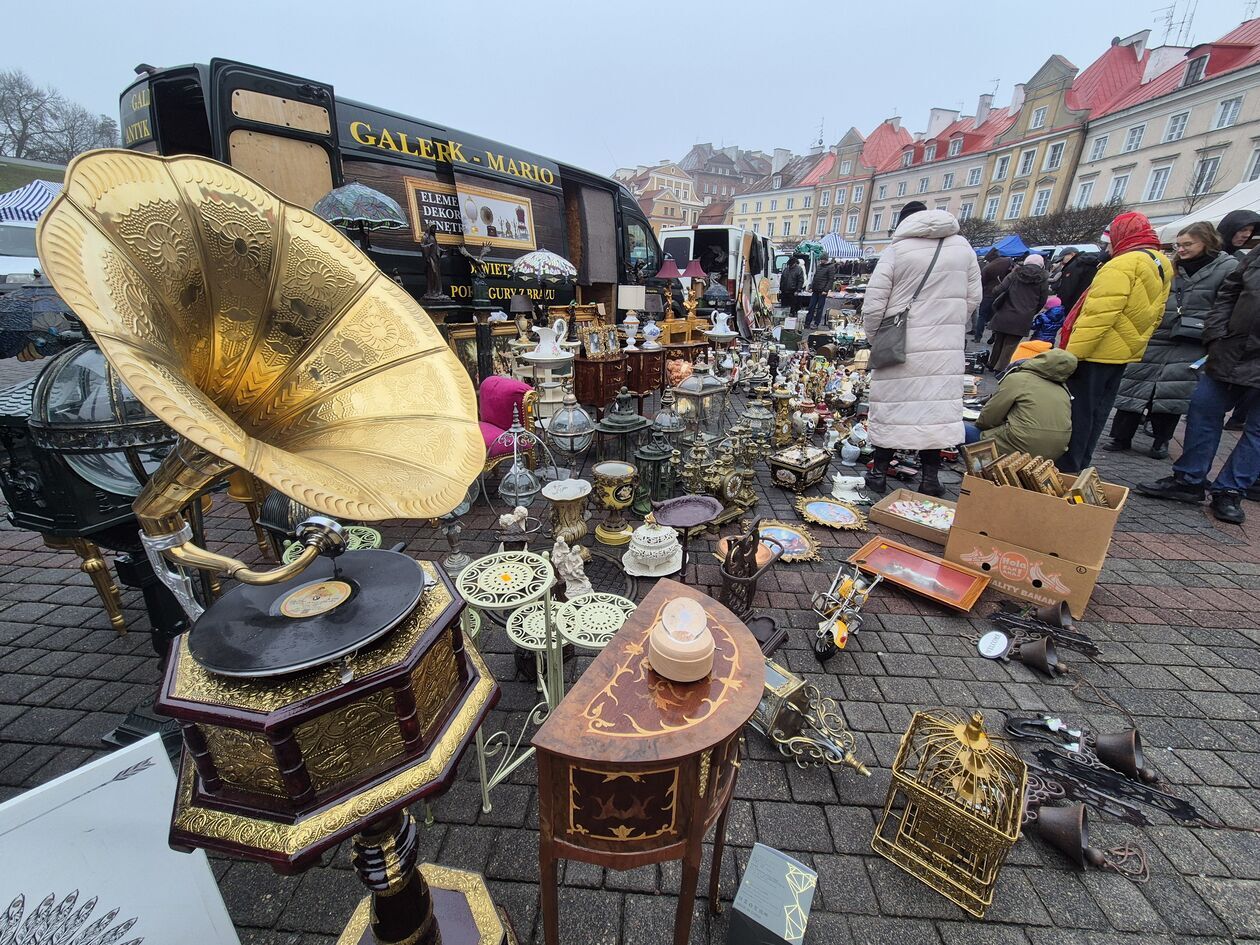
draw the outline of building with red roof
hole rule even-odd
[[[1084,151],[1073,176],[1071,205],[1088,205],[1114,200],[1146,214],[1156,225],[1185,216],[1238,184],[1260,179],[1260,19],[1252,19],[1216,40],[1191,47],[1162,47],[1149,50],[1139,79],[1109,95],[1092,107]],[[1113,79],[1108,87],[1123,84]]]
[[[817,183],[834,163],[835,155],[819,148],[804,156],[794,156],[786,149],[777,149],[771,159],[770,172],[748,186],[747,190],[736,197],[729,217],[734,225],[771,237],[783,245],[792,245],[808,237],[814,216],[813,202]]]

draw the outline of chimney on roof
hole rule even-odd
[[[792,158],[792,153],[790,149],[782,148],[775,148],[771,162],[771,174],[778,174],[789,162]]]
[[[947,127],[958,119],[960,112],[956,110],[952,110],[941,108],[931,108],[925,137],[930,139],[936,137]]]
[[[739,156],[739,148],[736,146],[731,146],[720,149],[720,153],[722,153],[733,161],[737,161]]]
[[[899,130],[901,121],[900,115],[886,119],[886,123],[895,130]]]
[[[1022,107],[1025,95],[1025,83],[1017,83],[1013,89],[1010,107],[1013,112]]]
[[[1191,47],[1167,45],[1151,49],[1147,60],[1141,80],[1141,84],[1144,85],[1185,59]]]
[[[1115,40],[1112,45],[1127,46],[1132,47],[1137,58],[1141,59],[1147,47],[1147,43],[1151,31],[1148,29],[1137,32],[1126,37]]]
[[[975,120],[977,128],[986,121],[991,110],[994,96],[987,93],[980,95],[976,111]]]

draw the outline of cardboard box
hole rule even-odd
[[[898,501],[905,500],[926,500],[956,510],[956,504],[946,499],[926,496],[902,487],[891,492],[870,508],[868,516],[871,521],[904,533],[916,536],[932,543],[943,546],[947,543],[949,531],[935,529],[922,524],[905,519],[888,511],[889,506]]]
[[[944,556],[946,560],[977,570],[991,578],[988,587],[1015,598],[1043,606],[1066,601],[1074,617],[1082,619],[1102,567],[1074,562],[1054,554],[1033,550],[963,529],[956,524],[950,533]]]
[[[732,906],[727,939],[728,945],[798,945],[803,941],[817,881],[817,872],[779,851],[759,843],[755,843]]]
[[[962,482],[953,529],[991,538],[1020,548],[1051,555],[1098,569],[1103,565],[1115,527],[1129,493],[1128,488],[1103,482],[1101,488],[1111,507],[1072,504],[1066,500],[1011,486],[999,486],[987,480],[967,475]],[[1060,474],[1069,483],[1076,478]]]

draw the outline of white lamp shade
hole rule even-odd
[[[643,310],[646,305],[646,287],[637,285],[618,285],[617,304],[620,310]]]

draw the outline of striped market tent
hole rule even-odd
[[[849,259],[854,260],[861,259],[862,255],[859,246],[845,240],[836,233],[832,232],[827,234],[821,239],[821,245],[831,258],[840,260]]]
[[[37,222],[41,215],[61,190],[61,184],[37,179],[22,187],[0,195],[0,222]]]

